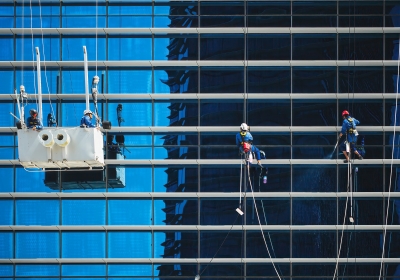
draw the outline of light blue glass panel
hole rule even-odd
[[[97,28],[105,28],[106,26],[106,18],[103,16],[98,16],[96,19],[96,16],[64,16],[62,19],[62,27],[65,28]]]
[[[52,199],[50,200],[16,200],[16,225],[40,225],[44,226],[49,225],[59,225],[59,200]]]
[[[155,38],[154,41],[154,59],[157,60],[168,60],[168,57],[169,51],[167,47],[170,43],[170,39],[168,38]]]
[[[0,201],[0,214],[1,212],[0,219],[0,225],[13,225],[13,215],[14,207],[13,200],[7,199],[8,200],[3,199],[1,200]]]
[[[13,270],[13,266],[11,265],[0,265],[0,275],[3,276],[13,276],[14,274]]]
[[[60,272],[59,265],[39,264],[27,264],[25,265],[16,265],[16,276],[59,276]]]
[[[13,242],[14,238],[13,237],[13,233],[9,232],[0,232],[0,258],[8,259],[9,258],[13,258],[14,254],[13,253]]]
[[[0,52],[0,61],[13,61],[14,59],[14,50],[13,37],[9,36],[0,36],[0,48],[4,51]],[[2,26],[4,25],[0,25],[0,26],[4,27]],[[1,24],[1,20],[0,23]]]
[[[168,80],[168,76],[165,70],[155,70],[154,73],[154,84],[155,92],[153,93],[168,94],[170,93],[170,87],[163,82]]]
[[[62,258],[105,258],[105,233],[101,232],[62,232]]]
[[[62,7],[62,16],[73,15],[92,15],[97,16],[106,14],[106,7],[103,5],[101,5],[93,3],[93,5],[86,5],[82,4],[78,5],[66,5]]]
[[[126,153],[125,152],[126,159],[152,159],[152,148],[136,148],[128,146],[128,148],[130,152]]]
[[[152,13],[152,8],[150,5],[148,6],[123,5],[123,3],[119,2],[118,5],[110,5],[108,8],[108,14],[111,15],[125,15],[129,16],[136,15],[151,15]]]
[[[171,103],[167,102],[156,102],[154,105],[154,125],[157,126],[168,126],[170,121],[171,120],[167,117],[171,115],[171,110],[167,107],[171,106]]]
[[[13,146],[14,144],[14,135],[11,135],[4,134],[0,135],[0,146],[7,147]]]
[[[151,167],[134,167],[136,168],[129,167],[125,167],[125,179],[126,184],[125,188],[117,188],[109,190],[111,192],[151,192],[152,188],[152,171]]]
[[[57,191],[52,190],[44,185],[44,172],[37,171],[35,172],[29,172],[27,171],[22,168],[16,168],[16,191],[19,192],[55,192]]]
[[[151,218],[152,214],[152,200],[137,200],[117,199],[119,200],[109,199],[108,202],[108,221],[109,225],[152,225],[152,220]],[[135,214],[131,215],[126,214],[132,212],[132,209],[134,209]]]
[[[169,26],[171,23],[171,19],[167,16],[155,16],[154,19],[154,27],[157,28],[169,28]]]
[[[152,249],[151,240],[151,233],[147,232],[108,232],[108,250],[109,258],[150,258]]]
[[[48,16],[41,16],[43,17],[33,16],[32,19],[29,15],[25,17],[17,17],[16,20],[16,27],[19,28],[55,28],[60,27],[59,20],[58,16],[54,17]]]
[[[31,15],[34,16],[53,16],[58,18],[60,13],[60,9],[58,4],[57,3],[53,5],[37,5],[37,3],[29,3],[27,0],[26,2],[22,1],[22,5],[17,5],[16,8],[16,15],[19,16],[28,17],[28,19]],[[11,11],[11,14],[13,14],[13,11]]]
[[[4,5],[0,6],[0,16],[9,16],[14,14],[14,7],[12,2],[11,5]]]
[[[0,14],[0,26],[3,28],[10,28],[14,27],[14,24],[13,17],[1,16]]]
[[[25,68],[22,72],[21,70],[16,71],[16,81],[18,92],[19,94],[19,89],[20,85],[25,85],[25,90],[28,95],[28,102],[27,111],[32,107],[37,108],[37,102],[35,96],[29,96],[31,94],[38,94],[37,73],[30,68]],[[57,94],[57,77],[59,74],[58,70],[46,68],[42,67],[41,76],[42,94]],[[43,102],[46,102],[46,98],[43,98]]]
[[[167,177],[166,168],[155,168],[154,171],[154,191],[157,192],[165,192],[166,190],[165,186],[164,186],[167,182]]]
[[[2,178],[2,182],[0,185],[0,192],[13,192],[14,188],[13,184],[14,172],[13,168],[9,168],[3,167],[1,168],[0,169],[0,178]]]
[[[0,78],[2,82],[2,86],[0,88],[0,94],[6,93],[7,94],[14,94],[14,83],[13,85],[14,78],[14,74],[11,68],[7,70],[3,69],[1,70],[0,71]]]
[[[80,125],[80,122],[83,116],[83,113],[87,106],[83,103],[64,103],[60,106],[62,106],[62,111],[61,120],[58,120],[58,123],[62,126],[76,127]],[[98,112],[101,119],[103,114],[102,112],[102,108],[101,104],[98,104]],[[90,103],[90,108],[94,113],[95,111],[93,103]],[[94,117],[91,120],[93,124],[96,124],[96,121]]]
[[[166,208],[164,207],[166,206],[164,201],[162,200],[154,200],[154,224],[157,225],[165,225],[164,219],[165,221],[166,217],[166,214],[162,209]]]
[[[81,51],[82,57],[80,60],[82,60],[82,69],[67,70],[63,70],[61,75],[62,77],[62,83],[61,87],[62,89],[62,93],[71,94],[85,94],[85,76],[83,66],[83,54]],[[101,71],[102,71],[99,67],[97,72],[93,69],[89,69],[88,74],[89,83],[89,87],[91,87],[91,83],[92,79],[95,75],[99,76],[101,80]],[[101,85],[102,81],[100,80],[98,86],[99,92],[101,89]],[[79,50],[82,50],[81,46]],[[91,94],[91,91],[88,92]]]
[[[118,38],[110,37],[108,40],[108,60],[152,60],[152,38]]]
[[[163,258],[163,256],[165,253],[164,251],[165,247],[160,244],[164,243],[166,240],[166,234],[162,232],[155,232],[154,235],[154,258]]]
[[[59,232],[16,232],[16,258],[59,258]]]
[[[148,28],[152,27],[152,17],[150,16],[114,16],[110,15],[108,18],[108,27],[111,28],[123,27],[124,28]]]
[[[149,70],[108,70],[108,79],[109,83],[108,88],[109,93],[152,93],[152,72]],[[149,110],[148,114],[151,114],[151,110]]]
[[[156,148],[158,147],[154,148],[154,159],[166,159],[168,158],[168,154],[166,149],[164,148]]]
[[[131,275],[140,276],[152,276],[152,266],[150,265],[145,265],[119,264],[109,264],[108,267],[108,275],[111,276],[133,276]]]
[[[62,60],[67,61],[82,61],[82,72],[84,65],[83,63],[84,59],[83,46],[86,46],[88,62],[93,61],[101,61],[106,60],[106,41],[104,36],[99,36],[98,34],[97,40],[95,36],[91,35],[92,36],[78,37],[63,37],[62,42]],[[91,83],[91,79],[96,73],[91,70],[89,73],[89,83]],[[100,71],[96,74],[100,77]],[[80,76],[84,76],[83,74]]]
[[[170,6],[166,5],[164,6],[155,6],[154,9],[154,14],[157,15],[169,15],[170,13]]]
[[[47,36],[43,38],[35,36],[33,39],[28,34],[24,38],[18,37],[15,44],[16,60],[21,61],[27,61],[25,66],[32,66],[32,61],[36,61],[37,57],[35,49],[38,47],[40,52],[40,59],[43,64],[49,61],[55,61],[60,60],[59,50],[60,46],[58,37],[49,37]],[[49,71],[49,69],[46,70]]]
[[[62,225],[105,225],[105,200],[77,200],[62,200]]]
[[[14,149],[13,147],[7,148],[1,147],[0,150],[0,159],[14,159]]]
[[[2,118],[0,118],[0,126],[4,126],[8,127],[10,126],[14,126],[14,121],[16,120],[8,113],[14,111],[13,110],[13,104],[11,103],[0,103],[0,108],[1,112],[5,112],[9,114],[4,115],[6,116]]]
[[[152,107],[151,102],[145,103],[127,103],[121,104],[123,109],[122,110],[122,117],[124,120],[121,124],[121,126],[152,126]],[[118,121],[117,113],[116,109],[118,105],[114,103],[108,103],[108,119],[116,126],[118,125]],[[141,143],[144,139],[143,136],[139,136],[141,140],[139,140]],[[127,140],[128,140],[126,135],[125,140],[125,144],[128,144]],[[135,139],[135,143],[138,143],[138,140]]]
[[[106,278],[97,277],[93,278],[88,277],[82,278],[70,278],[66,277],[68,278],[63,277],[63,278],[60,279],[63,280],[106,280]]]
[[[106,266],[101,264],[83,264],[85,265],[77,264],[64,264],[66,265],[62,265],[62,276],[105,276],[106,272]]]

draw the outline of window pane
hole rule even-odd
[[[105,225],[105,200],[68,200],[64,199],[62,202],[62,225]]]
[[[16,225],[39,225],[43,226],[50,225],[59,225],[59,200],[16,200]]]
[[[151,237],[151,233],[145,232],[108,232],[108,250],[109,258],[150,258],[152,254]]]
[[[15,232],[16,238],[16,258],[59,258],[59,232]]]
[[[105,258],[105,232],[62,232],[62,258]]]

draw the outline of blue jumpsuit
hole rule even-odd
[[[356,149],[355,146],[357,142],[357,136],[353,131],[360,122],[356,119],[349,116],[343,120],[341,131],[342,134],[346,136],[345,141],[342,142],[340,146],[343,152],[344,151],[346,150],[346,140],[350,145],[350,150],[354,153]]]
[[[260,151],[256,146],[252,145],[253,138],[250,132],[246,132],[246,135],[245,135],[242,140],[242,137],[240,133],[237,133],[236,138],[236,144],[239,148],[241,152],[243,152],[243,148],[241,144],[243,142],[247,142],[251,144],[251,152],[253,152],[255,154],[256,158],[258,161],[261,160]]]
[[[80,127],[95,127],[95,125],[91,122],[91,118],[89,116],[85,115],[86,116],[83,116],[80,123]]]
[[[43,125],[42,124],[38,118],[34,118],[30,116],[30,117],[27,118],[27,128],[31,128],[36,127],[36,130],[40,130],[43,129]]]

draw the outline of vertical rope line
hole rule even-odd
[[[386,240],[386,236],[388,220],[389,208],[390,204],[391,188],[392,183],[393,167],[394,153],[396,132],[397,120],[398,98],[399,89],[400,61],[399,59],[400,55],[400,35],[399,37],[398,46],[397,69],[396,89],[395,110],[394,119],[393,130],[392,149],[391,158],[390,171],[389,184],[388,195],[386,213],[384,229],[383,234],[383,239],[382,252],[380,270],[379,280],[381,279],[382,275],[383,268],[383,264],[385,252]]]
[[[31,0],[30,1],[30,23],[31,39],[31,43],[32,59],[32,63],[33,81],[35,97],[36,110],[38,110],[38,101],[36,93],[37,93],[36,86],[36,75],[35,70],[36,68],[34,60],[35,61],[34,43],[33,28],[33,19],[32,4]]]

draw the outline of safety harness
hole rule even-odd
[[[251,151],[251,145],[250,143],[245,141],[244,138],[247,133],[246,131],[244,134],[241,132],[240,133],[242,140],[241,144],[244,152],[247,153]]]

